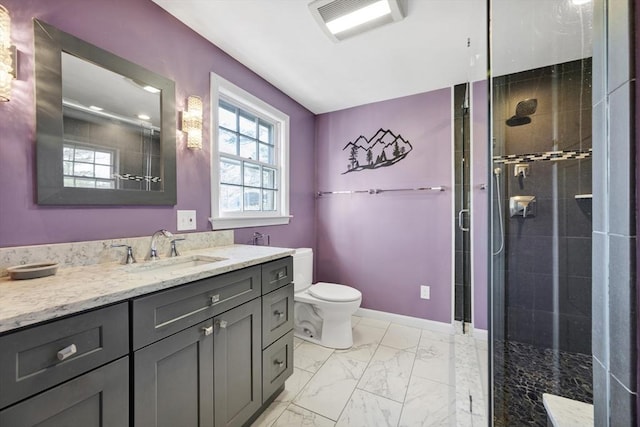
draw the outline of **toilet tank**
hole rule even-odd
[[[313,252],[311,248],[298,248],[293,255],[294,285],[294,291],[297,292],[303,291],[311,286],[313,274]]]

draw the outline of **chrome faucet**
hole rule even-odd
[[[179,254],[176,246],[176,242],[187,240],[184,238],[179,238],[171,240],[170,252],[170,256],[173,257],[179,256]]]
[[[113,244],[112,243],[111,248],[125,247],[127,251],[126,256],[126,260],[125,258],[124,264],[130,264],[137,263],[133,254],[132,247],[128,245],[122,244]]]
[[[163,229],[156,231],[152,236],[151,240],[150,255],[149,259],[153,261],[159,259],[157,252],[156,246],[157,238],[161,235],[162,235],[167,238],[172,238],[173,234],[168,231],[164,229]]]
[[[254,245],[258,245],[261,241],[264,245],[265,238],[266,236],[266,245],[270,247],[270,235],[259,232],[254,232],[253,235],[252,244]]]

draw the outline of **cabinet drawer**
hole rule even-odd
[[[0,338],[0,407],[3,407],[81,374],[124,355],[128,353],[128,311],[126,302],[113,306],[89,312],[20,331]]]
[[[129,357],[125,357],[51,389],[8,408],[0,411],[0,425],[15,427],[50,426],[80,427],[95,426],[120,426],[125,427],[129,425]]]
[[[261,295],[261,270],[259,266],[248,268],[201,280],[134,300],[133,305],[133,349],[138,349],[196,324],[248,301]]]
[[[268,346],[283,335],[293,329],[294,305],[294,285],[290,284],[279,289],[264,295],[262,299],[262,338],[263,348]]]
[[[283,336],[263,351],[263,402],[267,401],[276,390],[284,384],[286,379],[293,374],[293,331],[289,331],[286,335]]]
[[[262,277],[263,293],[267,293],[279,288],[292,282],[293,280],[293,258],[291,256],[284,258],[269,262],[262,265]]]

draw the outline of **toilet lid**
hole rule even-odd
[[[358,300],[361,296],[360,291],[350,287],[342,285],[329,283],[318,283],[309,287],[308,291],[312,296],[325,301],[342,302],[348,302]]]

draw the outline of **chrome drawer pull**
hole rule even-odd
[[[285,313],[277,310],[275,312],[274,310],[274,315],[278,317],[279,318],[281,318],[285,316]]]
[[[220,321],[217,321],[219,328],[223,329],[227,327],[227,321],[222,320],[218,320]]]
[[[220,295],[218,294],[210,297],[211,304],[215,304],[215,303],[219,302],[220,298]]]
[[[213,326],[209,326],[207,327],[203,327],[202,330],[203,331],[205,336],[208,336],[212,334],[213,332]]]
[[[77,353],[77,348],[74,343],[57,352],[57,358],[61,361],[62,361],[73,355]]]
[[[274,365],[276,365],[281,368],[282,367],[286,364],[285,363],[284,361],[278,361],[277,359],[275,360],[274,361]]]
[[[282,270],[277,273],[277,279],[279,280],[285,277],[286,275],[285,271],[282,271]]]

